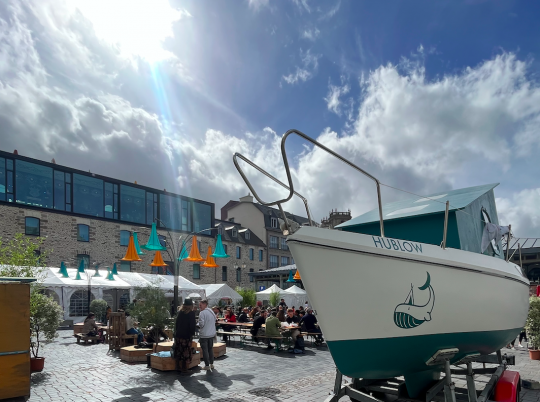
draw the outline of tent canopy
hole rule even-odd
[[[226,284],[208,284],[204,285],[199,285],[206,290],[206,296],[210,304],[218,304],[219,300],[226,299],[231,299],[235,304],[241,301],[243,297],[233,289]]]
[[[307,292],[295,285],[281,292],[281,297],[285,299],[285,303],[290,307],[294,306],[297,308],[302,305],[303,305],[306,300],[308,300]]]
[[[274,284],[269,288],[262,291],[256,293],[257,297],[257,300],[269,300],[270,296],[271,293],[275,293],[276,292],[282,294],[284,291],[278,286]]]

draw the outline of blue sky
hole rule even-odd
[[[540,236],[539,186],[540,167],[536,156],[540,150],[540,30],[536,21],[540,8],[536,2],[500,1],[337,1],[291,0],[185,1],[70,0],[58,1],[0,2],[0,148],[6,150],[18,149],[21,154],[86,170],[213,201],[217,207],[248,192],[230,159],[235,151],[243,153],[280,178],[284,178],[279,151],[280,135],[294,127],[326,144],[378,177],[384,183],[423,195],[448,189],[498,182],[502,184],[495,190],[501,223],[511,223],[519,236]],[[375,206],[373,183],[293,138],[287,146],[291,152],[297,189],[309,199],[318,220],[332,208],[351,209],[356,216]],[[271,182],[256,179],[262,195],[268,200],[283,194]],[[393,201],[410,195],[384,188],[383,200]],[[295,200],[287,208],[301,214],[303,206]]]

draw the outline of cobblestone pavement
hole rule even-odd
[[[162,372],[148,368],[142,363],[126,363],[120,360],[118,353],[109,354],[107,345],[77,345],[71,331],[60,331],[59,339],[45,347],[44,354],[46,358],[45,371],[32,374],[32,394],[29,401],[93,401],[116,402],[174,401],[259,402],[299,402],[306,401],[323,402],[334,388],[335,366],[326,347],[315,348],[307,341],[306,355],[293,355],[286,352],[277,353],[264,347],[248,346],[243,350],[238,345],[227,348],[227,355],[216,360],[214,372],[206,372],[197,368],[189,374],[181,374],[174,372]],[[524,380],[540,381],[540,362],[530,360],[526,349],[510,350],[504,348],[503,353],[516,355],[516,365],[509,369],[520,371]],[[522,402],[540,402],[540,390],[522,389]],[[477,382],[479,390],[486,383],[487,377],[477,376]],[[463,386],[463,381],[456,379],[456,386]],[[348,402],[350,398],[344,397],[339,401]]]

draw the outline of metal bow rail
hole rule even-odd
[[[378,179],[335,152],[331,150],[305,134],[295,129],[290,129],[283,135],[281,143],[281,151],[288,182],[288,186],[283,183],[262,169],[239,153],[235,153],[233,157],[233,161],[239,173],[254,196],[260,204],[267,206],[277,205],[283,216],[288,233],[292,233],[289,221],[286,216],[281,204],[287,202],[295,195],[301,198],[304,202],[311,226],[313,224],[309,210],[307,200],[297,192],[295,192],[285,147],[286,140],[290,134],[295,134],[316,146],[355,169],[364,175],[375,181],[377,189],[378,207],[379,213],[381,237],[384,237],[384,228],[382,208],[380,183]],[[247,177],[241,168],[238,163],[237,158],[241,159],[285,188],[289,191],[289,195],[285,198],[272,202],[265,202],[260,198]]]

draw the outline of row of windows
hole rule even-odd
[[[193,279],[200,279],[200,275],[201,271],[200,264],[193,264]],[[236,281],[241,283],[242,279],[242,268],[237,268],[236,271]],[[222,281],[227,281],[227,270],[228,272],[227,266],[222,266]],[[250,282],[253,282],[254,280],[252,276],[250,276]],[[249,269],[249,272],[254,272],[254,269]]]
[[[269,262],[270,268],[276,268],[280,266],[285,266],[289,265],[294,264],[294,258],[285,256],[281,256],[281,265],[279,265],[279,256],[274,255],[270,255],[269,258]]]
[[[270,248],[275,249],[281,248],[281,249],[286,251],[287,250],[289,249],[287,244],[286,242],[286,238],[280,238],[276,236],[270,236]],[[279,246],[281,242],[281,247],[279,247]]]
[[[20,160],[14,160],[0,157],[0,201],[5,201],[98,217],[151,225],[157,217],[170,229],[197,232],[212,227],[212,206],[189,199],[163,194],[158,194],[127,185],[110,183],[100,179],[75,173],[69,173],[49,167]]]
[[[231,231],[231,236],[236,238],[237,236],[238,238],[238,229],[235,227],[233,227]],[[250,238],[250,231],[247,229],[245,229],[244,232],[244,236],[246,240],[249,240]],[[223,235],[224,235],[224,230],[223,226],[220,225],[218,228],[218,234]]]

